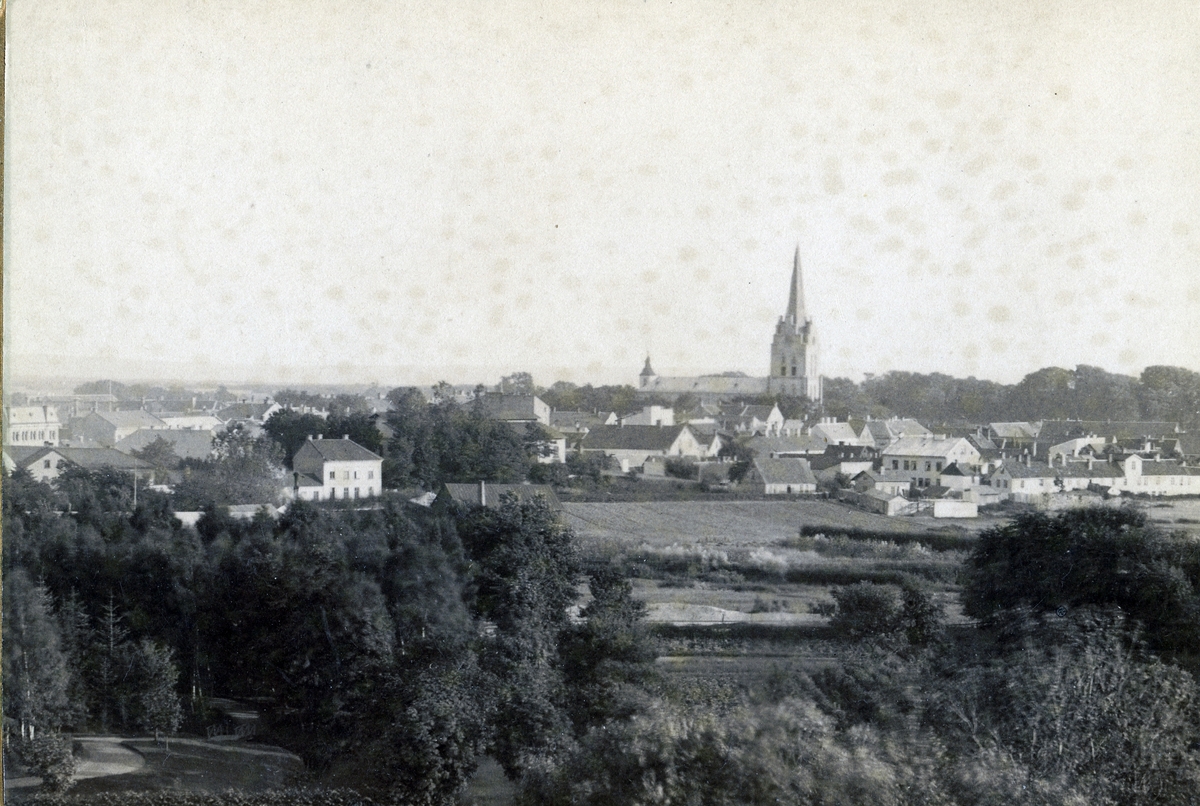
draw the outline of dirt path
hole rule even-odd
[[[79,748],[77,755],[77,766],[75,780],[79,780],[109,775],[116,775],[134,772],[146,765],[142,755],[122,745],[123,738],[110,736],[76,738]]]
[[[89,736],[76,738],[76,772],[74,776],[75,781],[111,775],[117,775],[135,772],[145,767],[145,759],[138,753],[122,745],[123,738],[115,736]],[[41,778],[34,776],[14,776],[4,775],[3,789],[26,789],[38,787],[41,783]]]

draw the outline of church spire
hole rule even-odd
[[[804,298],[799,253],[799,246],[797,245],[794,257],[794,262],[788,306],[785,316],[787,320],[798,325],[803,325],[807,320]]]

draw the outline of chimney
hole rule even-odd
[[[312,441],[313,439],[313,435],[309,434],[311,435],[307,435],[307,439],[308,441]]]
[[[344,434],[343,439],[345,440],[349,440],[349,436],[348,434]]]
[[[318,440],[323,440],[323,434],[318,434],[317,437]]]
[[[1093,456],[1090,453],[1087,458],[1087,466],[1089,471],[1093,470],[1094,462]]]
[[[481,480],[479,483],[480,503],[481,506],[487,506],[486,487],[485,481]]]

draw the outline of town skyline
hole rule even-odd
[[[769,337],[781,312],[797,244],[826,377],[860,377],[896,370],[1013,382],[1042,367],[1089,365],[1132,376],[1150,364],[1200,368],[1200,338],[1192,325],[1200,298],[1200,154],[1193,98],[1200,87],[1196,10],[1180,2],[991,10],[897,4],[888,10],[765,3],[753,18],[705,2],[673,7],[585,4],[566,9],[516,4],[481,18],[469,5],[350,11],[315,0],[281,10],[216,3],[179,12],[136,0],[87,4],[61,0],[9,9],[4,374],[273,384],[490,382],[526,370],[541,382],[634,383],[647,353],[660,374],[766,373]]]

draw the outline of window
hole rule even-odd
[[[335,501],[337,497],[336,492],[336,488],[331,488],[330,493],[330,499]]]
[[[369,479],[373,479],[374,477],[374,471],[370,469],[367,473],[367,478]]]
[[[353,474],[353,478],[356,479],[358,479],[358,472],[356,469]]]
[[[344,472],[343,470],[343,480],[349,480],[350,478],[350,472],[349,470],[345,470]]]
[[[936,463],[936,470],[940,472],[943,468],[943,463],[939,461],[939,462]]]
[[[898,471],[899,467],[899,461],[897,460],[893,460],[893,469]]]
[[[336,478],[336,471],[330,471],[329,474],[329,479],[331,480],[335,480]]]
[[[359,498],[360,488],[356,487],[354,489],[354,497],[355,499]]]
[[[927,461],[925,464],[925,470],[929,472],[932,468],[932,463]]]
[[[369,497],[373,497],[373,487],[369,486],[368,485],[367,492],[367,496]]]
[[[348,499],[350,496],[350,490],[347,486],[345,489],[344,487],[344,493],[343,497]]]
[[[43,461],[43,468],[46,469],[50,469],[51,467],[51,460],[47,459]]]

